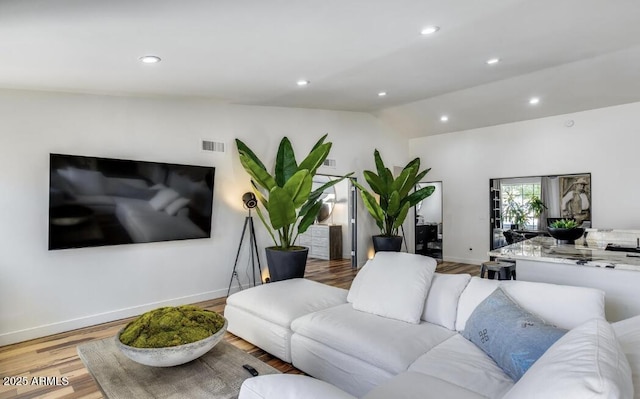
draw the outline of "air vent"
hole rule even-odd
[[[220,152],[224,153],[225,151],[225,143],[223,142],[217,142],[203,139],[201,143],[201,150],[203,151],[216,152]]]
[[[336,168],[336,160],[334,159],[328,159],[328,158],[324,160],[323,165],[323,166],[334,169]]]

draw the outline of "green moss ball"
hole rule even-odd
[[[176,346],[195,342],[208,337],[219,331],[225,323],[225,319],[216,312],[205,310],[195,306],[188,305],[175,307],[162,307],[143,314],[128,324],[120,335],[120,341],[126,345],[139,348],[158,348]]]

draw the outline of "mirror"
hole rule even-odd
[[[433,194],[422,201],[415,206],[415,253],[429,256],[438,260],[443,260],[442,222],[443,218],[442,184],[441,180],[436,182],[422,182],[416,185],[416,191],[426,186],[435,186]]]
[[[586,173],[574,174],[550,175],[490,179],[490,248],[495,249],[512,243],[516,241],[533,237],[539,235],[547,235],[547,228],[549,220],[562,218],[573,219],[583,227],[591,227],[592,215],[591,190],[591,173]]]
[[[337,200],[336,193],[336,185],[331,187],[327,188],[319,198],[323,203],[316,220],[317,223],[322,223],[328,220],[332,214],[335,205]],[[312,186],[312,191],[316,190],[325,184],[333,180],[330,176],[322,175],[317,175],[313,177]]]

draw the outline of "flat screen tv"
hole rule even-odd
[[[50,154],[49,250],[135,243],[204,238],[211,237],[211,221],[215,168],[211,167],[57,154]]]

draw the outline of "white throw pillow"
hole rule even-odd
[[[414,324],[418,324],[423,311],[425,301],[437,263],[434,259],[419,255],[396,252],[378,252],[375,257],[367,266],[367,271],[362,277],[362,281],[357,284],[357,291],[353,303],[354,309]]]
[[[539,398],[550,399],[624,399],[633,397],[633,388],[629,364],[617,340],[611,325],[605,319],[593,319],[568,332],[546,351],[531,367],[502,399],[535,399]]]
[[[165,209],[164,209],[166,213],[172,216],[176,215],[180,209],[181,209],[185,206],[190,202],[190,199],[179,197],[168,205],[167,205]]]
[[[174,190],[169,188],[165,188],[160,190],[154,197],[149,200],[149,204],[154,210],[159,211],[163,209],[179,197],[179,193]]]
[[[455,326],[459,297],[469,282],[471,276],[468,274],[446,274],[434,273],[433,280],[425,304],[422,320],[442,326],[451,330],[455,330]]]

